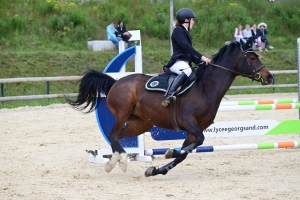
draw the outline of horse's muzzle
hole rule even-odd
[[[269,76],[268,74],[266,78],[262,78],[261,80],[261,84],[264,85],[273,84],[274,82],[274,76],[271,74],[269,74]]]

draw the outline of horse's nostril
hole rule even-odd
[[[267,78],[269,82],[270,83],[274,83],[274,76],[271,74],[267,76]]]

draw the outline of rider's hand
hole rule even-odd
[[[206,56],[202,56],[201,59],[201,60],[205,62],[207,66],[210,62],[210,59],[205,57]]]

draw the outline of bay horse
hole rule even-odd
[[[233,42],[221,48],[217,54],[215,54],[210,64],[206,66],[204,74],[196,80],[195,84],[187,91],[178,97],[174,105],[176,108],[176,121],[179,129],[188,132],[187,137],[183,142],[181,150],[170,149],[165,155],[166,158],[175,158],[173,161],[159,168],[153,167],[149,167],[145,172],[145,177],[154,176],[160,174],[165,175],[170,170],[183,161],[191,151],[198,146],[203,144],[205,137],[203,131],[212,124],[216,116],[221,101],[237,75],[239,75],[250,78],[253,81],[257,81],[264,85],[270,84],[273,80],[273,76],[265,67],[261,62],[258,55],[252,49],[252,38],[245,44]],[[176,130],[171,121],[170,106],[164,107],[160,104],[164,99],[163,93],[145,90],[145,83],[152,77],[144,74],[132,74],[117,80],[104,73],[94,70],[88,70],[83,76],[80,82],[79,89],[79,93],[76,100],[72,100],[66,97],[67,102],[74,108],[88,114],[96,109],[105,94],[107,98],[107,105],[110,111],[115,117],[115,123],[110,133],[108,138],[111,143],[113,154],[110,160],[104,166],[105,172],[110,172],[118,162],[121,169],[126,172],[127,166],[127,154],[120,144],[119,140],[126,137],[134,137],[144,133],[155,126],[171,130]]]

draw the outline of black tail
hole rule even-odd
[[[89,113],[95,110],[100,103],[101,97],[102,99],[101,94],[103,95],[107,95],[110,90],[112,86],[116,81],[116,80],[108,75],[96,70],[89,70],[83,74],[83,76],[81,79],[79,87],[79,93],[76,100],[74,101],[73,101],[67,97],[65,97],[65,98],[70,105],[74,108],[83,112],[84,113]],[[82,111],[86,109],[88,108],[88,110],[86,111]]]

